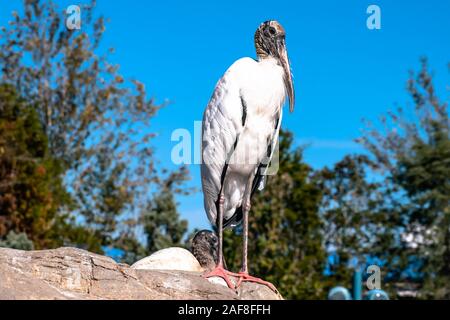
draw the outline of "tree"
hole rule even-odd
[[[4,84],[0,88],[0,218],[0,237],[15,235],[9,231],[23,232],[29,235],[38,248],[42,247],[55,240],[50,235],[53,223],[58,219],[57,208],[65,203],[67,198],[59,178],[53,178],[59,175],[59,164],[48,156],[47,141],[34,109],[27,107],[17,95],[12,87]]]
[[[178,213],[174,196],[177,191],[173,189],[185,179],[185,174],[171,174],[160,182],[161,187],[158,192],[149,203],[148,210],[143,212],[142,219],[147,242],[146,251],[150,254],[161,249],[174,246],[185,247],[184,238],[188,229],[188,222],[180,218]]]
[[[365,214],[370,210],[367,205],[368,187],[366,180],[366,174],[364,164],[367,160],[364,156],[347,156],[337,163],[330,169],[326,167],[317,173],[317,178],[322,184],[323,196],[321,206],[321,216],[324,222],[324,230],[325,246],[328,252],[334,259],[334,263],[329,266],[330,281],[343,285],[351,282],[352,273],[350,268],[350,264],[355,263],[355,257],[360,264],[364,254],[361,249],[365,248],[364,238],[365,240],[364,227]]]
[[[114,51],[102,52],[100,46],[105,28],[105,18],[94,16],[95,1],[81,7],[82,30],[68,30],[65,26],[65,13],[52,1],[34,1],[24,0],[23,14],[13,13],[13,18],[8,27],[0,28],[0,53],[1,81],[11,86],[34,110],[37,125],[41,125],[51,159],[57,161],[58,170],[51,173],[56,177],[61,178],[64,188],[71,200],[70,216],[91,230],[94,237],[99,238],[101,245],[112,245],[124,235],[135,237],[136,232],[128,230],[132,224],[122,222],[132,220],[149,200],[150,190],[157,187],[158,175],[150,141],[155,134],[149,131],[150,123],[161,105],[155,105],[153,98],[148,98],[144,84],[134,79],[126,79],[118,72],[119,66],[112,64],[107,60]],[[53,247],[56,243],[47,242],[36,247]],[[55,204],[54,212],[62,209]],[[80,240],[81,233],[75,239]],[[47,226],[41,227],[47,231]]]
[[[60,162],[52,157],[48,149],[46,136],[34,108],[19,97],[13,87],[9,85],[0,85],[0,238],[6,237],[6,243],[12,243],[16,234],[25,234],[35,248],[39,249],[64,245],[84,243],[85,247],[94,251],[100,251],[99,243],[94,238],[91,231],[76,224],[70,216],[69,211],[72,206],[71,198],[64,188],[61,176],[62,171]]]
[[[405,281],[405,273],[400,271],[406,268],[414,262],[416,278],[419,282],[420,298],[450,298],[450,164],[450,153],[448,103],[439,101],[426,60],[422,58],[422,66],[417,75],[412,72],[406,87],[414,103],[413,118],[400,107],[396,112],[391,112],[381,119],[387,130],[383,132],[369,125],[361,141],[370,152],[378,168],[383,170],[384,176],[383,184],[385,189],[384,195],[391,211],[390,219],[394,219],[396,225],[391,228],[397,232],[397,242],[390,252],[393,281]]]
[[[318,213],[321,196],[321,191],[317,184],[312,178],[313,170],[303,162],[301,149],[292,150],[293,137],[291,132],[282,131],[280,135],[279,148],[279,169],[276,175],[268,176],[268,181],[264,190],[260,193],[256,192],[252,200],[252,207],[249,218],[249,268],[250,272],[276,284],[281,293],[288,299],[304,299],[323,298],[324,294],[322,282],[326,256],[322,244],[322,230],[323,225]],[[232,269],[238,270],[241,266],[241,237],[241,230],[237,230],[236,235],[227,230],[224,237],[224,248],[226,263]]]
[[[390,260],[392,248],[396,248],[396,240],[398,233],[398,216],[389,204],[386,197],[386,190],[380,180],[375,176],[374,169],[377,165],[365,155],[356,154],[346,156],[331,168],[326,167],[316,172],[316,178],[320,183],[323,194],[320,210],[320,215],[324,222],[324,232],[325,246],[331,260],[327,267],[327,281],[329,287],[339,285],[348,287],[352,282],[353,271],[358,270],[364,272],[369,264],[390,265],[394,271],[395,258]],[[383,283],[383,290],[391,289]],[[384,268],[382,275],[386,275]]]
[[[5,240],[4,241],[0,241],[0,247],[4,247],[16,249],[21,250],[33,250],[34,248],[33,243],[32,241],[28,239],[27,235],[25,233],[21,233],[17,234],[13,231],[10,231],[7,235]]]

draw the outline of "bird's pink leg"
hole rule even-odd
[[[251,206],[250,201],[249,195],[244,202],[243,211],[243,256],[242,267],[241,271],[237,274],[238,278],[238,281],[235,287],[236,289],[244,282],[251,282],[258,283],[264,285],[268,287],[276,293],[278,292],[274,285],[269,282],[263,280],[249,275],[248,270],[248,264],[247,260],[248,250],[248,217]]]
[[[216,222],[218,233],[219,242],[218,245],[218,259],[217,266],[212,271],[208,273],[203,275],[204,278],[217,277],[223,278],[229,288],[235,289],[235,285],[230,280],[229,276],[233,276],[238,277],[238,274],[230,272],[224,268],[223,263],[223,253],[222,249],[223,243],[223,212],[224,198],[223,191],[221,191],[219,197],[217,205],[217,224]]]

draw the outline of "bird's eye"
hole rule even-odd
[[[267,26],[269,27],[266,27],[264,31],[264,35],[267,37],[272,37],[276,35],[276,29],[273,27]]]

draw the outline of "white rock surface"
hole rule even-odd
[[[211,277],[207,279],[210,283],[218,285],[222,285],[223,286],[228,287],[228,286],[225,280],[220,277]],[[230,277],[231,282],[234,284],[236,284],[236,280],[235,282],[234,278]]]
[[[192,253],[185,249],[177,247],[173,247],[164,249],[158,251],[149,256],[138,261],[130,267],[134,269],[149,270],[175,270],[186,271],[203,272],[203,268],[202,268],[197,260],[192,254]]]

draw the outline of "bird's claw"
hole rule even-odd
[[[208,273],[204,274],[203,277],[205,278],[218,277],[222,278],[230,289],[236,289],[235,285],[233,283],[230,279],[230,276],[237,277],[239,277],[239,275],[235,273],[229,271],[225,269],[221,266],[217,266],[217,267]]]
[[[246,272],[242,272],[242,271],[237,274],[237,275],[239,279],[238,280],[235,287],[236,289],[244,282],[252,282],[261,284],[266,286],[276,293],[278,293],[278,291],[273,284],[269,282],[256,277],[250,275]]]
[[[272,283],[250,275],[246,272],[233,273],[225,269],[221,266],[217,266],[217,267],[208,273],[203,275],[204,278],[219,277],[223,279],[226,283],[229,288],[232,289],[237,290],[243,282],[249,282],[258,283],[266,286],[276,293],[278,293],[278,291]],[[238,281],[234,285],[229,276],[238,278]]]

